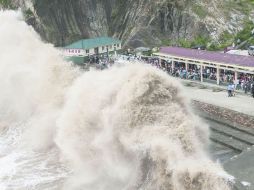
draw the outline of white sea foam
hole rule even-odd
[[[90,71],[83,74],[68,63],[64,62],[55,48],[51,45],[43,43],[31,27],[27,26],[19,13],[12,11],[0,11],[0,91],[0,188],[4,190],[19,189],[86,190],[135,190],[139,189],[148,190],[160,189],[181,190],[225,190],[229,189],[223,176],[223,169],[217,164],[212,162],[205,153],[203,145],[208,139],[207,127],[190,111],[188,100],[182,96],[180,84],[162,72],[151,67],[138,64],[127,64],[104,71]]]

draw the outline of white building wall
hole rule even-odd
[[[107,51],[107,46],[103,46],[99,47],[99,53],[106,53]]]
[[[83,49],[63,49],[64,55],[67,56],[84,56],[85,52]]]
[[[64,49],[63,51],[65,56],[87,56],[91,55],[90,56],[95,54],[95,48],[91,48],[91,50],[90,48],[88,53],[87,50],[77,49]],[[107,48],[108,46],[108,51],[111,52],[118,50],[120,50],[122,47],[121,43],[117,44],[114,44],[106,46],[100,46],[99,49],[99,54],[106,53],[107,53]]]
[[[94,55],[95,53],[94,48],[91,49],[90,48],[88,53],[87,50],[83,50],[85,51],[85,56]]]
[[[122,49],[122,45],[123,44],[119,43],[119,49],[118,50]]]
[[[114,44],[113,49],[113,51],[120,50],[121,48],[121,43],[117,44]]]

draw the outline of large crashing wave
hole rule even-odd
[[[171,189],[178,190],[201,189],[205,190],[212,189],[227,189],[225,185],[218,175],[219,167],[208,159],[203,151],[202,143],[206,135],[199,120],[192,115],[185,100],[181,95],[180,84],[165,74],[148,66],[136,65],[130,65],[103,72],[90,72],[85,74],[77,80],[71,89],[60,117],[57,121],[58,130],[56,141],[66,159],[70,161],[76,172],[66,189],[111,189],[115,190],[120,189]]]
[[[18,12],[0,12],[0,89],[0,121],[1,125],[0,146],[0,168],[9,162],[15,173],[7,168],[0,172],[0,188],[5,189],[24,189],[101,190],[142,190],[152,190],[156,189],[167,190],[229,190],[225,180],[220,176],[223,171],[219,165],[212,162],[205,154],[203,145],[208,139],[206,127],[192,114],[187,101],[182,95],[182,91],[179,83],[162,72],[150,67],[139,64],[127,64],[104,71],[92,71],[82,74],[60,58],[59,52],[50,45],[42,43],[34,31],[23,22]]]

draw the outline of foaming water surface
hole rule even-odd
[[[138,64],[124,64],[105,71],[91,71],[83,73],[62,60],[59,52],[51,45],[43,43],[31,27],[27,26],[19,12],[6,11],[0,13],[0,89],[0,189],[7,190],[15,189],[24,190],[30,189],[69,190],[117,190],[121,189],[128,190],[144,189],[149,190],[159,189],[180,190],[214,190],[229,189],[225,178],[226,174],[219,165],[210,160],[204,150],[204,144],[208,142],[207,126],[192,114],[188,101],[182,94],[182,90],[179,83],[162,72],[151,67]]]

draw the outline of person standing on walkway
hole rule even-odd
[[[247,94],[248,90],[247,82],[245,80],[244,85],[245,86],[243,86],[245,94]]]
[[[252,91],[252,96],[254,99],[254,82],[252,85],[251,93]]]
[[[227,90],[228,92],[228,97],[231,97],[232,95],[232,89],[231,84],[228,84]]]
[[[239,80],[237,79],[235,80],[234,81],[235,89],[237,90],[241,89],[240,88]]]
[[[231,96],[235,96],[235,92],[236,88],[234,84],[232,82],[231,87]]]

